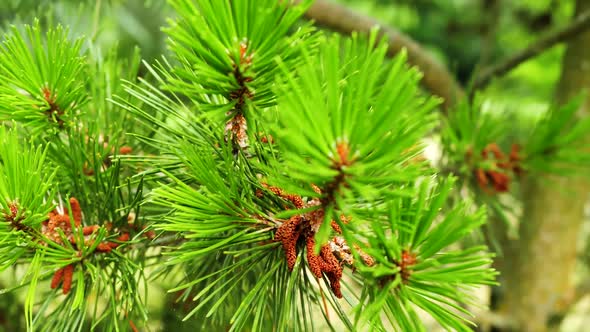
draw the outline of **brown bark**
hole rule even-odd
[[[513,315],[520,327],[518,331],[542,332],[556,328],[548,323],[555,315],[560,316],[566,311],[574,298],[573,278],[578,248],[578,237],[583,219],[583,207],[588,198],[589,184],[577,177],[542,177],[526,178],[524,185],[524,208],[519,233],[520,237],[514,248],[511,264],[502,272],[506,278],[505,291],[506,296],[502,308],[507,313]],[[556,98],[559,103],[563,103],[584,90],[590,89],[590,47],[590,32],[583,32],[569,42],[563,61],[562,75],[556,91]],[[577,0],[576,11],[578,15],[590,9],[590,2],[586,0]],[[589,104],[588,99],[580,113],[586,113]]]

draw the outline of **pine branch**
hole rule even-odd
[[[503,76],[523,63],[539,55],[555,45],[569,40],[579,35],[590,28],[590,11],[581,14],[574,18],[572,22],[567,25],[552,32],[540,38],[524,49],[510,56],[504,60],[481,72],[475,80],[472,87],[473,91],[482,89],[486,86],[495,78]]]
[[[488,267],[491,262],[491,255],[485,252],[483,247],[476,246],[455,250],[446,248],[481,225],[485,221],[483,209],[471,215],[467,204],[458,204],[437,223],[437,211],[444,205],[455,180],[451,178],[429,189],[428,184],[422,183],[414,200],[393,199],[388,207],[390,211],[387,220],[379,221],[374,213],[372,218],[368,215],[366,219],[371,228],[370,232],[363,232],[355,227],[363,227],[358,223],[342,229],[351,232],[352,242],[360,240],[357,244],[366,246],[366,254],[374,257],[375,264],[356,267],[364,279],[364,289],[355,320],[357,324],[368,321],[379,326],[383,325],[381,312],[391,313],[391,323],[404,331],[413,331],[422,330],[412,306],[398,303],[412,303],[426,311],[448,330],[467,331],[466,320],[461,314],[467,311],[456,304],[469,302],[470,295],[464,290],[484,284],[492,284],[496,273]],[[420,211],[407,216],[397,213],[403,206],[409,207],[411,211]],[[456,284],[461,284],[466,289],[460,290],[454,289]]]
[[[316,282],[329,302],[349,329],[355,329],[347,314],[339,308],[339,298],[357,298],[359,311],[373,299],[378,288],[381,301],[362,319],[379,325],[376,319],[381,311],[389,316],[392,325],[408,330],[421,329],[413,306],[396,304],[401,297],[403,303],[411,302],[431,313],[442,325],[466,329],[456,303],[466,299],[463,293],[450,291],[445,272],[452,270],[455,277],[470,285],[491,283],[494,271],[481,267],[489,262],[489,256],[480,247],[451,252],[436,259],[432,258],[482,223],[482,213],[467,217],[462,206],[444,218],[444,227],[431,227],[447,197],[446,193],[428,195],[425,186],[416,201],[409,199],[415,192],[414,180],[430,172],[413,160],[420,138],[430,129],[432,110],[439,100],[422,94],[418,86],[421,74],[407,66],[405,51],[388,61],[388,45],[374,28],[366,37],[354,33],[352,38],[312,36],[322,42],[318,48],[304,41],[297,43],[297,59],[277,58],[274,54],[256,53],[255,44],[265,44],[262,30],[257,38],[247,38],[252,44],[231,44],[213,60],[227,63],[215,68],[201,59],[203,42],[212,45],[236,40],[230,21],[212,17],[212,0],[199,0],[199,7],[183,8],[189,3],[178,0],[177,6],[185,20],[206,16],[211,26],[229,25],[219,34],[198,35],[187,20],[172,28],[171,43],[181,63],[175,66],[162,66],[152,71],[162,85],[175,93],[188,96],[197,106],[195,110],[147,83],[129,86],[127,91],[142,103],[129,103],[128,108],[149,126],[157,126],[162,137],[145,141],[177,159],[173,170],[166,156],[157,166],[164,176],[149,200],[167,213],[157,219],[156,228],[164,232],[180,234],[183,240],[164,254],[170,265],[182,265],[187,278],[179,282],[172,292],[182,291],[196,302],[185,318],[207,315],[210,326],[225,327],[229,320],[237,330],[249,324],[256,330],[278,326],[311,326],[301,313],[308,306],[320,304]],[[253,123],[272,133],[272,143],[255,140],[251,141],[252,154],[237,153],[228,140],[218,140],[218,135],[196,134],[211,125],[211,131],[219,130],[219,118],[199,115],[202,110],[242,112],[260,97],[248,95],[248,85],[265,83],[254,76],[245,76],[234,64],[249,66],[257,63],[272,65],[265,70],[273,74],[273,87],[262,84],[264,102],[253,109],[261,112]],[[356,293],[342,277],[349,272],[371,292],[371,299]],[[407,228],[415,231],[400,236],[400,244],[393,248],[379,235],[403,233]],[[388,217],[402,218],[414,213],[409,211],[425,211],[410,222],[386,221]],[[232,1],[224,11],[233,12],[244,3]],[[379,233],[369,246],[363,239],[373,232]],[[410,312],[399,325],[394,318],[404,314]],[[354,275],[348,267],[354,267],[366,273]],[[439,285],[426,291],[425,281]],[[449,306],[451,310],[435,308],[442,303]],[[416,284],[405,287],[400,284],[414,280]],[[389,204],[392,199],[401,204],[394,207]],[[267,323],[259,322],[261,316],[269,318]],[[367,246],[373,250],[374,255],[364,251]],[[452,229],[447,235],[442,234],[447,227]],[[203,72],[195,76],[195,67]],[[202,77],[216,77],[207,82]]]
[[[188,95],[192,99],[204,105],[209,104],[207,109],[225,117],[225,141],[233,141],[235,153],[249,146],[248,126],[255,120],[259,110],[275,105],[275,97],[271,90],[275,79],[276,69],[273,58],[278,57],[295,67],[299,61],[299,48],[304,45],[313,50],[313,30],[309,24],[291,32],[289,29],[311,4],[310,0],[301,1],[297,6],[290,7],[284,3],[277,3],[273,0],[259,0],[256,6],[249,5],[247,1],[232,6],[229,2],[213,6],[206,0],[191,1],[185,0],[175,0],[170,2],[180,15],[166,32],[175,38],[170,40],[170,47],[178,61],[185,66],[172,68],[172,73],[167,75],[168,90]],[[253,17],[257,17],[258,23],[253,27],[249,21]],[[215,105],[211,104],[211,96],[217,97]],[[208,80],[200,80],[204,76],[208,76]]]
[[[402,49],[406,49],[409,63],[418,67],[424,76],[421,82],[431,93],[443,98],[444,102],[443,106],[447,108],[454,104],[464,96],[464,91],[451,73],[420,45],[408,36],[393,28],[384,25],[373,18],[359,14],[341,5],[328,0],[316,0],[305,15],[319,25],[345,34],[350,34],[355,31],[367,34],[378,25],[380,29],[379,36],[388,42],[388,55],[392,57],[399,53]]]
[[[157,268],[152,277],[175,283],[170,291],[189,306],[184,317],[209,330],[313,330],[313,310],[320,308],[329,326],[328,303],[348,331],[367,324],[378,329],[423,330],[416,308],[424,309],[446,329],[468,330],[467,312],[460,304],[470,301],[464,288],[493,284],[495,273],[489,266],[491,256],[483,246],[454,247],[484,222],[484,209],[475,210],[463,202],[441,215],[454,181],[431,181],[432,170],[414,158],[420,150],[420,140],[434,124],[433,110],[439,102],[419,90],[420,73],[406,64],[406,53],[392,43],[412,42],[398,33],[394,38],[367,25],[366,36],[341,37],[314,31],[309,22],[295,29],[297,21],[313,2],[308,0],[295,7],[275,0],[171,0],[179,16],[166,31],[176,62],[147,66],[151,79],[134,83],[138,56],[127,65],[113,58],[87,60],[65,42],[58,51],[71,51],[53,61],[55,42],[44,43],[37,29],[33,48],[21,47],[23,37],[19,35],[0,54],[0,72],[29,89],[21,97],[11,84],[4,84],[5,97],[20,98],[28,106],[32,96],[51,112],[57,125],[64,115],[69,125],[55,137],[37,139],[46,149],[52,167],[46,167],[40,158],[21,170],[16,162],[19,149],[12,143],[1,149],[0,188],[3,194],[15,185],[10,180],[24,178],[32,185],[17,187],[32,197],[37,216],[22,220],[14,204],[27,202],[27,196],[10,194],[1,202],[4,221],[0,226],[2,268],[14,265],[15,259],[31,265],[24,281],[29,283],[25,314],[27,323],[48,330],[83,329],[87,324],[107,330],[137,329],[135,324],[147,320],[146,296],[138,294],[145,284],[147,263]],[[63,208],[42,200],[56,183],[47,180],[40,186],[27,168],[50,169],[59,164],[56,181],[69,199]],[[142,162],[134,169],[151,176],[146,186],[152,194],[144,201],[142,180],[130,180],[116,152],[137,154],[124,160]],[[55,61],[75,69],[64,77],[78,79],[85,72],[98,79],[82,80],[84,88],[59,85],[58,74],[52,66]],[[46,94],[39,78],[23,80],[11,70],[16,61],[28,75],[40,69],[61,88]],[[40,305],[35,299],[39,282],[54,275],[51,286],[67,296],[48,291]],[[36,115],[41,130],[48,116],[29,106],[18,120],[26,123],[29,113]],[[53,98],[70,94],[86,102],[70,104]],[[127,132],[134,132],[138,144],[121,146]],[[143,128],[136,132],[128,112],[138,117]],[[152,242],[149,220],[162,235]],[[354,315],[341,307],[342,299],[354,306]],[[26,239],[28,230],[38,230],[41,238]],[[25,247],[12,239],[13,233],[27,240]],[[129,82],[125,87],[111,78],[123,76]],[[91,292],[97,294],[95,304],[88,300]],[[149,248],[159,247],[163,250],[146,253]]]

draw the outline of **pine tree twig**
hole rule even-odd
[[[388,40],[388,55],[393,56],[405,48],[408,54],[408,62],[421,70],[424,76],[422,80],[423,86],[431,92],[444,100],[443,107],[446,109],[464,96],[464,91],[453,75],[428,52],[415,41],[408,36],[393,28],[385,26],[372,17],[360,15],[345,7],[327,0],[316,0],[304,16],[312,20],[317,24],[341,33],[351,33],[355,31],[367,33],[376,26],[380,27],[380,37]],[[299,0],[294,1],[299,4]]]
[[[569,24],[542,37],[524,49],[514,54],[503,61],[483,71],[475,80],[472,87],[473,91],[483,88],[491,82],[495,78],[506,74],[517,67],[521,64],[540,54],[559,43],[564,42],[576,36],[590,28],[590,11],[583,13],[577,17]]]

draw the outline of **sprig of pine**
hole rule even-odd
[[[134,246],[145,247],[150,237],[139,215],[139,205],[143,195],[143,183],[139,181],[132,183],[125,178],[129,175],[114,156],[125,153],[121,144],[132,124],[124,110],[105,102],[115,93],[125,97],[119,78],[126,75],[131,82],[137,73],[139,55],[130,61],[131,66],[127,67],[113,54],[94,63],[81,52],[82,38],[71,43],[66,30],[60,27],[43,32],[38,22],[34,26],[14,27],[0,50],[0,93],[4,95],[1,114],[17,122],[10,131],[2,129],[0,156],[2,160],[0,187],[3,195],[1,233],[4,240],[0,252],[1,269],[24,264],[27,268],[20,284],[11,288],[28,287],[25,305],[26,322],[29,330],[83,330],[100,326],[107,330],[126,329],[147,320],[145,296],[139,290],[143,287],[146,252]],[[20,143],[23,135],[28,135],[32,143]],[[95,80],[87,80],[87,73],[95,73]],[[93,100],[89,98],[88,90],[93,92]],[[44,301],[37,302],[40,293]]]
[[[413,216],[415,209],[432,209],[423,217],[401,221],[391,231],[412,224],[416,231],[416,246],[422,250],[426,261],[434,265],[432,256],[482,224],[483,214],[459,219],[468,213],[466,209],[453,210],[444,221],[444,227],[456,227],[452,238],[440,235],[442,227],[430,227],[439,214],[449,188],[437,199],[428,199],[424,188],[420,191],[422,199],[413,204],[414,182],[430,172],[415,156],[421,151],[420,140],[431,127],[429,114],[438,101],[420,95],[418,88],[419,73],[406,67],[403,55],[389,62],[385,59],[385,44],[377,42],[376,30],[367,41],[357,35],[350,39],[323,36],[319,50],[300,49],[301,64],[293,71],[285,61],[278,61],[280,78],[275,89],[277,103],[263,119],[273,135],[273,143],[255,141],[251,145],[253,154],[236,153],[231,142],[225,143],[212,133],[219,127],[212,119],[199,116],[218,101],[205,97],[209,91],[194,91],[192,107],[174,94],[187,95],[190,90],[179,87],[172,96],[163,94],[152,84],[129,85],[128,92],[147,108],[128,103],[128,108],[148,127],[158,126],[155,135],[141,138],[169,156],[159,160],[159,169],[164,172],[148,201],[165,214],[157,216],[157,228],[170,234],[182,234],[168,253],[170,269],[161,271],[164,276],[181,264],[187,277],[169,292],[178,293],[182,300],[192,300],[196,302],[184,318],[207,317],[207,326],[239,330],[247,326],[262,330],[280,326],[284,328],[310,328],[314,322],[305,309],[312,305],[322,307],[325,297],[349,329],[354,329],[354,324],[340,306],[339,296],[361,309],[366,298],[356,295],[336,271],[320,266],[319,290],[315,283],[318,266],[311,260],[328,259],[327,244],[337,239],[338,227],[349,242],[330,254],[357,268],[384,268],[386,261],[366,256],[367,241],[359,241],[353,233],[364,239],[376,230],[360,227],[373,217],[375,228],[383,218],[395,215],[387,208],[392,200],[408,201],[399,209],[400,217]],[[464,263],[473,265],[476,272],[468,282],[484,284],[493,281],[493,270],[478,267],[490,262],[482,247],[453,253],[440,261],[461,271]],[[446,279],[425,267],[439,287],[439,295],[417,302],[428,309],[440,300],[446,303],[459,302],[467,299],[461,291],[453,294],[444,291]],[[151,71],[160,83],[170,82],[171,76],[164,65]],[[302,233],[293,239],[287,230],[300,215],[303,219]],[[456,305],[448,310],[429,310],[434,317],[454,317]],[[369,274],[352,274],[357,282],[373,284],[377,278]],[[353,244],[360,244],[353,263],[349,260]],[[455,319],[450,324],[464,328],[463,320]],[[422,241],[432,245],[431,251],[421,248]],[[350,221],[339,217],[350,212]],[[399,277],[399,269],[389,273]],[[472,271],[465,269],[466,280]],[[171,169],[169,160],[176,160]]]
[[[358,327],[368,323],[379,330],[390,330],[380,315],[384,313],[392,327],[397,331],[425,331],[414,307],[419,307],[433,317],[446,329],[458,331],[471,331],[468,312],[462,307],[461,303],[471,303],[470,291],[479,286],[494,284],[496,272],[491,268],[492,257],[484,246],[456,247],[456,243],[485,223],[485,213],[483,209],[471,213],[472,207],[464,203],[457,204],[440,219],[439,213],[446,203],[455,181],[451,178],[434,187],[429,180],[421,183],[416,198],[394,198],[384,207],[385,217],[378,208],[368,213],[361,223],[356,223],[344,228],[346,238],[364,251],[356,252],[357,259],[361,260],[368,255],[373,259],[371,265],[357,265],[358,272],[362,275],[364,283],[359,305],[356,309],[356,323]]]
[[[86,79],[84,60],[80,53],[82,38],[72,43],[67,38],[68,32],[62,27],[51,29],[46,34],[42,34],[38,21],[32,26],[25,26],[23,31],[16,27],[12,27],[12,33],[7,36],[0,47],[0,75],[3,79],[0,83],[0,120],[13,120],[24,123],[35,134],[47,133],[52,134],[58,130],[72,125],[81,108],[87,101],[87,95],[85,91]]]
[[[55,176],[55,171],[47,167],[46,149],[40,146],[35,146],[29,143],[23,143],[19,137],[16,129],[8,129],[4,125],[0,130],[0,209],[1,213],[0,232],[1,243],[0,256],[0,270],[4,270],[10,267],[25,255],[32,253],[27,246],[33,244],[36,239],[37,232],[48,213],[53,207],[51,202],[54,198],[55,193],[51,185]]]
[[[338,213],[346,213],[353,205],[382,200],[389,196],[412,194],[405,184],[428,172],[423,164],[414,158],[420,150],[420,140],[432,126],[432,109],[438,104],[436,99],[420,96],[417,83],[421,75],[416,70],[406,68],[404,52],[389,62],[385,59],[386,45],[378,42],[376,29],[366,41],[355,35],[348,39],[343,40],[335,35],[324,40],[317,56],[303,51],[303,64],[292,74],[286,63],[279,63],[285,79],[277,90],[279,123],[274,132],[281,155],[274,169],[269,171],[270,181],[286,191],[320,199],[322,204],[318,207],[335,212],[326,214],[326,219],[339,220]],[[318,234],[317,243],[326,243],[329,233],[329,223],[323,223]],[[308,184],[315,184],[321,192],[314,192]]]
[[[209,102],[202,97],[209,95],[220,95],[226,98],[230,108],[241,102],[249,100],[259,108],[270,107],[274,103],[275,95],[271,90],[276,74],[275,57],[279,57],[293,68],[301,61],[298,55],[298,49],[308,46],[313,39],[306,38],[313,31],[309,23],[293,31],[294,24],[313,2],[306,0],[295,6],[287,2],[245,0],[234,3],[208,0],[172,0],[171,4],[179,15],[179,19],[170,22],[171,26],[165,30],[170,37],[168,45],[182,66],[177,66],[172,70],[176,76],[167,87],[193,97],[206,106]],[[239,101],[231,93],[252,94]],[[223,110],[225,107],[217,105],[211,109]]]

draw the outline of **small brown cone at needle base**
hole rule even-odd
[[[321,278],[322,274],[322,263],[320,257],[314,254],[315,240],[313,236],[306,238],[307,245],[306,250],[307,248],[307,259],[308,265],[313,275],[317,278]]]
[[[74,222],[76,226],[80,226],[81,224],[82,217],[82,213],[80,205],[77,199],[71,196],[70,200],[70,204],[72,212],[72,215],[74,219]]]
[[[68,294],[72,286],[72,282],[74,270],[74,264],[69,264],[71,265],[67,265],[64,269],[63,282],[63,294]]]
[[[493,162],[491,167],[485,169],[478,166],[473,170],[474,177],[479,187],[485,192],[489,194],[509,192],[510,187],[511,177],[511,173],[516,176],[522,175],[522,168],[520,164],[522,158],[519,154],[519,145],[515,144],[511,145],[511,151],[509,155],[504,154],[496,143],[489,143],[481,152],[481,157],[483,161]],[[469,162],[473,156],[471,149],[469,149],[464,158]]]
[[[54,289],[58,287],[63,280],[62,288],[63,294],[68,294],[71,289],[74,269],[74,264],[70,264],[56,271],[52,280],[51,284],[51,288]]]
[[[64,270],[64,268],[61,268],[57,270],[53,277],[51,284],[51,288],[54,289],[58,287],[61,282],[63,278]]]
[[[123,146],[119,148],[119,154],[123,155],[127,155],[131,153],[133,151],[131,147],[127,146]]]
[[[329,245],[326,245],[321,248],[321,257],[323,261],[322,270],[326,275],[329,279],[331,288],[334,294],[338,298],[342,298],[341,288],[340,281],[342,277],[343,271],[342,266],[338,260],[333,253]]]

